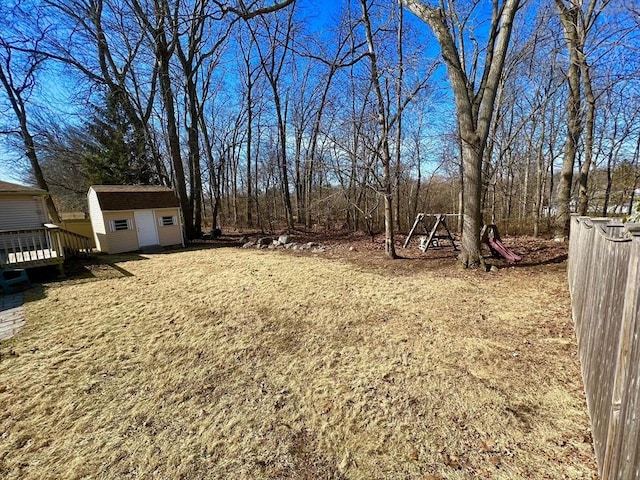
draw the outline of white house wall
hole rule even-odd
[[[30,195],[26,196],[4,196],[0,195],[0,230],[16,230],[25,229],[42,228],[44,224],[48,222],[46,208],[43,197]]]

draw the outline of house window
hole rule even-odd
[[[131,230],[132,228],[130,219],[120,219],[118,220],[112,220],[110,221],[111,231]]]
[[[172,216],[161,216],[160,219],[160,225],[163,226],[172,226],[177,224],[176,219],[176,217]]]

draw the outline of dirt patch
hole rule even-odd
[[[320,233],[295,232],[288,236],[291,241],[302,245],[311,242],[317,243],[321,249],[285,250],[290,254],[301,256],[313,256],[342,260],[359,265],[365,268],[383,268],[386,273],[391,274],[411,273],[422,270],[436,271],[445,270],[447,275],[457,275],[457,256],[459,252],[443,241],[441,247],[429,248],[425,253],[418,249],[418,236],[414,236],[406,248],[402,248],[407,236],[399,234],[395,236],[396,252],[400,258],[396,260],[389,260],[384,254],[385,244],[383,236],[372,237],[363,233],[353,233],[337,232],[324,234]],[[486,262],[499,268],[522,269],[554,265],[564,269],[568,251],[568,243],[558,242],[551,239],[525,236],[507,236],[501,239],[507,247],[522,257],[522,262],[511,264],[499,257],[493,257],[487,246],[482,246]],[[240,247],[248,240],[256,240],[267,235],[254,232],[223,235],[221,239],[193,242],[192,248]],[[458,249],[460,244],[458,236],[454,236]],[[270,236],[277,239],[278,235]]]
[[[19,336],[0,345],[0,471],[2,478],[225,478],[430,479],[597,478],[571,322],[564,264],[546,261],[558,257],[554,247],[504,242],[526,256],[525,248],[539,248],[535,264],[503,268],[495,273],[458,270],[451,251],[411,252],[412,258],[391,263],[379,248],[367,248],[368,238],[343,243],[336,239],[323,253],[253,250],[225,247],[221,242],[169,253],[122,256],[109,267],[118,272],[102,276],[102,266],[93,277],[46,284],[42,298],[26,296],[27,324]]]

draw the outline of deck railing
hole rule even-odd
[[[91,254],[90,238],[62,229],[52,224],[47,224],[41,228],[0,231],[0,267],[8,267],[25,268],[50,265],[60,265],[68,258]]]
[[[90,255],[92,251],[91,244],[91,239],[83,235],[60,228],[54,225],[47,224],[48,231],[56,245],[60,245],[64,258],[80,257]]]

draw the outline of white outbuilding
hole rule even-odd
[[[139,250],[146,247],[184,245],[183,226],[181,219],[179,201],[174,191],[167,187],[144,185],[94,185],[89,188],[88,195],[89,213],[94,234],[96,247],[99,251],[112,254]]]

